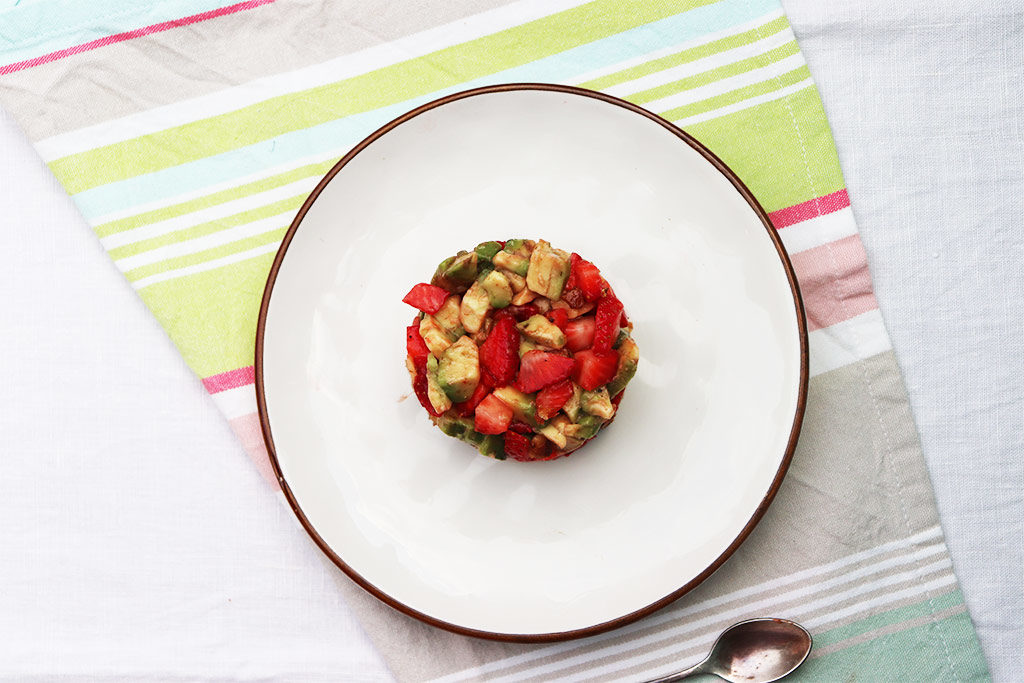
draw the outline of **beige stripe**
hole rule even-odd
[[[188,28],[152,34],[0,77],[0,84],[5,90],[5,105],[33,141],[152,108],[208,94],[264,76],[286,72],[406,36],[506,4],[512,0],[450,0],[428,3],[369,3],[358,0],[282,0],[266,6],[194,24]],[[132,68],[114,72],[94,68],[100,58],[107,64],[132,64]],[[85,77],[70,79],[65,75],[76,70]],[[307,36],[308,40],[296,41],[295,36]]]

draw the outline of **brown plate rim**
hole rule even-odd
[[[415,108],[384,125],[365,138],[336,163],[321,180],[303,204],[287,231],[272,263],[260,306],[255,343],[255,386],[261,430],[274,472],[290,507],[305,530],[325,555],[359,586],[387,605],[422,622],[457,634],[490,640],[525,643],[543,643],[583,638],[618,628],[638,620],[670,604],[703,582],[729,558],[754,529],[775,497],[793,458],[805,412],[809,379],[809,360],[806,316],[803,301],[791,261],[767,213],[744,183],[721,159],[676,125],[637,105],[613,96],[579,87],[544,83],[509,83],[470,89],[445,96]],[[771,485],[750,519],[729,546],[705,569],[678,589],[658,600],[625,615],[587,627],[567,631],[533,634],[502,633],[469,628],[441,620],[419,611],[395,599],[368,581],[346,563],[319,535],[303,512],[282,473],[269,424],[263,379],[263,344],[269,305],[278,272],[293,238],[307,212],[326,186],[353,158],[378,139],[403,123],[425,112],[468,97],[522,90],[546,91],[591,98],[629,110],[661,125],[700,154],[727,178],[760,218],[775,247],[788,279],[797,316],[800,345],[800,382],[795,413],[785,453]]]

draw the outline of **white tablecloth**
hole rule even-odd
[[[0,445],[4,458],[0,483],[0,679],[23,680],[66,674],[95,680],[202,678],[377,681],[390,676],[339,598],[330,566],[255,471],[205,393],[150,315],[111,264],[67,198],[8,117],[0,113],[0,287],[4,293],[0,324]],[[996,681],[1021,679],[1024,542],[1024,396],[1019,375],[1024,364],[1024,104],[1020,87],[1024,66],[1024,3],[995,0],[913,2],[785,0],[786,7],[823,96],[873,269],[878,295],[905,376],[956,569]]]

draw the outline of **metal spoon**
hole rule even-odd
[[[699,674],[713,674],[733,683],[771,683],[789,674],[802,664],[810,652],[812,644],[811,636],[804,628],[792,621],[774,618],[757,618],[733,624],[721,634],[707,657],[701,662],[687,669],[647,682],[652,683],[670,683]]]

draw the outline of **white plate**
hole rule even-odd
[[[806,337],[802,308],[787,258],[763,211],[721,163],[666,122],[634,106],[589,91],[520,84],[463,93],[423,107],[384,127],[338,163],[302,208],[279,253],[266,290],[257,341],[257,386],[264,432],[286,495],[309,533],[340,567],[383,601],[438,626],[486,637],[528,641],[576,637],[626,623],[680,596],[717,568],[751,530],[780,484],[797,438],[806,392]],[[542,238],[594,261],[613,285],[633,323],[642,358],[614,425],[574,456],[548,462],[493,461],[435,430],[411,392],[404,362],[404,330],[415,312],[400,301],[412,284],[428,279],[442,258],[484,240],[517,237]]]

